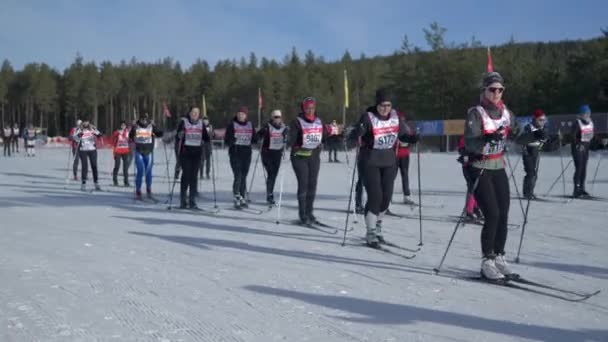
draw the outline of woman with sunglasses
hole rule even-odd
[[[360,117],[357,134],[361,137],[360,158],[363,170],[363,181],[367,194],[367,202],[365,208],[366,242],[369,247],[378,248],[380,244],[385,242],[382,232],[382,219],[388,208],[392,197],[395,177],[397,170],[397,157],[395,151],[396,144],[399,142],[415,143],[418,139],[415,133],[410,129],[392,106],[392,101],[388,93],[383,89],[376,91],[376,105],[368,108],[366,112]]]
[[[513,276],[504,257],[507,234],[508,217],[510,201],[509,181],[505,169],[504,153],[506,148],[507,138],[517,138],[518,144],[526,144],[532,142],[534,138],[533,133],[519,135],[519,128],[514,116],[503,103],[502,96],[505,89],[503,77],[498,72],[489,72],[482,80],[482,92],[479,104],[468,111],[465,127],[464,139],[466,152],[472,155],[469,161],[472,179],[478,182],[474,192],[476,200],[484,216],[484,224],[481,234],[481,245],[482,253],[481,276],[490,281],[504,281],[506,276]]]
[[[539,153],[547,141],[547,136],[544,129],[546,121],[546,117],[543,111],[539,109],[534,112],[534,117],[531,123],[524,127],[524,133],[532,133],[534,136],[534,140],[523,146],[523,152],[522,157],[524,168],[526,174],[523,183],[523,195],[526,199],[535,200],[538,198],[534,195],[534,190],[538,173]]]
[[[267,203],[271,206],[275,204],[274,193],[275,182],[280,168],[287,134],[287,128],[282,120],[282,114],[280,110],[273,110],[271,114],[271,118],[266,125],[262,127],[258,133],[258,139],[262,139],[261,154],[262,163],[267,173],[266,185]]]
[[[288,144],[291,148],[291,162],[298,182],[297,197],[300,223],[307,226],[310,226],[318,222],[313,214],[314,200],[315,200],[318,176],[320,168],[320,162],[321,144],[324,139],[324,127],[321,119],[317,116],[316,109],[316,100],[312,97],[306,97],[301,103],[302,112],[297,117],[289,126]]]

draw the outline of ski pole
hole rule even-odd
[[[511,178],[514,184],[515,189],[516,191],[516,195],[518,199],[522,213],[522,214],[525,218],[525,212],[523,204],[523,201],[519,191],[518,185],[514,175],[515,170],[511,167],[510,157],[509,156],[509,152],[505,150],[506,160],[507,158],[507,163],[510,169],[511,173]]]
[[[171,190],[170,172],[169,169],[169,159],[166,146],[166,143],[163,142],[164,154],[165,158],[166,170],[167,180],[168,192],[172,191]]]
[[[344,140],[343,138],[343,143],[344,147],[345,157],[347,165],[348,166],[350,166],[349,156],[347,143],[345,138]]]
[[[211,140],[209,146],[211,153],[210,155],[211,159],[211,165],[212,179],[213,197],[214,205],[214,209],[217,209],[218,207],[217,203],[216,186],[215,164],[215,154],[217,154],[213,152],[213,143]]]
[[[515,164],[512,169],[512,171],[510,177],[513,177],[514,175],[514,173],[517,168],[519,164],[522,159],[522,156],[519,156]]]
[[[347,210],[345,221],[344,234],[342,244],[342,246],[345,246],[349,220],[350,215],[350,211],[352,203],[352,198],[354,183],[355,175],[357,168],[354,164],[351,179],[350,192]],[[355,157],[355,162],[359,160],[358,159],[360,150],[360,148],[358,145],[356,150]]]
[[[448,252],[458,229],[462,223],[466,214],[466,206],[462,212],[458,221],[454,229],[450,239],[441,260],[438,266],[432,270],[437,274],[438,274],[446,258]],[[476,178],[470,193],[474,194],[479,183],[480,179],[483,175],[485,168],[486,161],[485,160],[479,174]]]
[[[528,198],[525,211],[523,224],[522,225],[522,230],[521,232],[519,245],[517,255],[515,259],[515,263],[519,263],[519,258],[523,242],[524,235],[525,233],[525,229],[528,221],[528,217],[531,200],[531,198]],[[536,175],[538,172],[540,160],[540,152],[539,154],[536,161],[534,173]],[[542,143],[539,147],[539,152],[542,148]]]
[[[284,153],[284,149],[282,152],[281,159],[280,168],[281,166],[280,175],[280,186],[279,199],[277,207],[277,217],[276,224],[280,224],[281,215],[282,199],[283,192],[284,186],[284,172],[285,167],[283,167]]]
[[[593,191],[595,184],[597,176],[600,166],[600,164],[602,160],[603,154],[602,152],[597,152],[599,153],[599,157],[594,174],[594,176],[591,185],[591,194],[593,194]]]
[[[250,198],[249,197],[249,190],[253,189],[252,188],[256,173],[256,172],[260,157],[261,152],[260,154],[261,147],[258,151],[254,165],[252,176],[249,187],[246,192],[247,202],[251,202]]]
[[[419,146],[420,142],[416,143],[417,165],[418,190],[418,196],[419,204],[418,202],[419,216],[419,242],[418,246],[423,246],[423,234],[422,236],[423,231],[422,214],[422,200],[421,177],[420,153]]]
[[[78,157],[79,159],[79,151],[81,143],[81,140],[79,140],[75,150],[74,157],[71,159],[72,161],[71,165],[73,165],[75,162]],[[69,182],[69,175],[67,179],[66,177],[66,183],[65,187],[67,190],[67,186]],[[69,174],[70,165],[68,165],[68,176]]]
[[[177,182],[177,178],[174,178],[173,182],[172,187],[169,194],[168,206],[167,209],[170,210],[171,210],[172,203],[175,187]],[[179,146],[178,152],[176,156],[176,159],[179,160],[180,158],[182,148],[183,140],[184,139],[180,138],[178,146]]]
[[[564,179],[564,174],[568,169],[572,163],[572,160],[570,160],[560,174],[555,180],[552,184],[547,192],[544,197],[547,197],[551,192],[557,183],[559,182],[560,178]]]
[[[564,173],[565,172],[564,165],[562,147],[562,137],[561,130],[558,130],[559,148],[560,146],[559,154],[560,152],[560,160],[562,171],[561,178],[562,176],[563,196],[566,197],[566,189]]]

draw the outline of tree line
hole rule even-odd
[[[344,102],[344,70],[348,71],[349,107],[346,111],[347,123],[355,120],[373,101],[375,89],[386,88],[393,92],[396,106],[417,119],[463,119],[468,107],[478,102],[479,82],[486,67],[486,47],[474,38],[464,43],[446,42],[446,28],[434,23],[422,30],[428,46],[424,49],[411,44],[406,34],[398,50],[387,56],[369,57],[363,54],[354,59],[347,50],[339,61],[328,61],[309,50],[302,55],[295,48],[280,61],[257,57],[253,52],[246,58],[220,60],[212,67],[202,58],[186,68],[170,57],[150,64],[133,59],[119,63],[86,61],[78,54],[70,66],[61,72],[44,63],[30,63],[16,71],[6,59],[0,68],[0,99],[1,123],[33,124],[47,129],[50,136],[65,134],[78,118],[86,116],[104,132],[109,133],[123,120],[130,121],[140,113],[147,112],[161,126],[173,126],[177,117],[186,113],[190,106],[200,106],[205,93],[208,117],[218,127],[222,127],[233,115],[239,105],[249,106],[251,119],[256,122],[259,88],[262,92],[264,122],[272,109],[282,109],[287,120],[297,115],[300,100],[307,95],[316,96],[318,111],[325,120],[335,119],[341,121]],[[602,30],[596,39],[542,43],[520,43],[513,41],[492,48],[494,67],[506,80],[505,103],[518,115],[528,115],[538,107],[550,114],[573,113],[581,103],[588,103],[595,112],[608,112],[608,30]],[[169,119],[163,116],[164,103],[174,116]]]

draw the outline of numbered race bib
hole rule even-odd
[[[11,129],[9,128],[4,128],[4,136],[6,137],[10,137],[11,135]]]
[[[284,134],[285,126],[282,126],[282,127],[278,129],[273,126],[269,124],[269,147],[267,147],[271,150],[282,150],[284,146]]]
[[[80,150],[85,151],[92,151],[96,149],[95,140],[96,138],[94,130],[87,129],[83,131],[82,131]]]
[[[510,122],[510,113],[505,106],[501,118],[497,119],[492,119],[482,106],[477,106],[476,109],[480,113],[482,121],[484,135],[496,132],[500,127],[504,127],[503,133],[504,139],[499,142],[494,144],[490,143],[486,143],[483,148],[482,154],[490,159],[493,158],[501,157],[505,149],[506,143],[506,139],[509,133]]]
[[[136,144],[152,144],[152,139],[153,129],[151,125],[147,126],[149,127],[142,127],[138,126],[136,129],[135,134],[135,139],[134,139]]]
[[[298,116],[302,131],[302,148],[310,150],[316,149],[321,143],[323,134],[323,126],[321,120],[317,117],[313,123],[309,123]]]
[[[184,118],[184,145],[189,146],[200,146],[202,141],[203,131],[203,125],[201,120],[198,120],[196,124],[191,124],[188,119]]]
[[[250,146],[253,134],[253,127],[251,122],[247,122],[245,125],[241,125],[236,122],[233,122],[234,128],[235,141],[235,145],[244,146]]]
[[[588,121],[590,122],[588,124],[584,124],[581,120],[577,120],[580,128],[581,136],[581,142],[589,142],[593,139],[594,135],[594,125],[592,121]]]
[[[399,130],[399,118],[396,112],[393,110],[389,113],[390,116],[388,120],[380,120],[377,116],[372,113],[368,112],[368,116],[370,120],[372,126],[372,130],[374,141],[373,149],[383,150],[393,148],[397,139],[398,134]]]
[[[117,141],[117,148],[122,148],[120,149],[127,148],[129,147],[129,145],[128,130],[125,129],[119,133]]]

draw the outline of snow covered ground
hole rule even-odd
[[[100,171],[103,193],[81,193],[77,182],[66,183],[67,150],[39,149],[37,158],[0,158],[0,341],[566,341],[608,341],[608,294],[603,293],[577,304],[524,291],[463,280],[463,276],[477,274],[480,264],[479,227],[468,225],[459,230],[440,276],[431,274],[439,262],[454,227],[454,223],[424,220],[424,247],[412,261],[360,246],[364,231],[361,218],[348,237],[346,247],[341,247],[342,233],[331,235],[289,225],[275,225],[276,210],[256,216],[230,209],[232,176],[225,151],[218,151],[218,204],[223,210],[215,217],[168,211],[161,205],[133,203],[131,189],[110,187],[110,151],[100,151]],[[533,280],[579,291],[608,290],[607,202],[577,201],[562,205],[561,198],[551,197],[556,203],[533,203],[520,263],[513,268]],[[460,214],[464,198],[464,182],[454,154],[422,154],[423,203],[429,205],[422,214],[435,217]],[[345,164],[327,164],[323,155],[316,214],[323,222],[342,227],[347,203],[350,172]],[[385,221],[386,238],[410,249],[418,245],[418,221],[388,217]],[[163,202],[169,190],[163,148],[156,149],[154,190]],[[542,160],[537,193],[542,195],[560,172],[559,158],[547,157]],[[295,178],[287,161],[283,218],[296,219]],[[600,171],[594,194],[608,198],[608,160]],[[263,201],[263,175],[258,171],[252,194],[253,201]],[[509,258],[514,258],[521,230],[511,230],[508,244]],[[211,206],[211,181],[203,180],[201,206]],[[523,218],[517,199],[512,199],[510,221],[519,224]],[[408,206],[392,205],[393,212],[416,215]],[[417,188],[414,159],[411,165],[412,190]],[[567,193],[571,193],[571,168],[567,173]],[[593,174],[597,159],[590,160],[589,181]],[[516,174],[520,188],[523,175],[520,165]],[[562,193],[561,183],[555,187],[554,194]],[[401,198],[397,181],[395,200]]]

